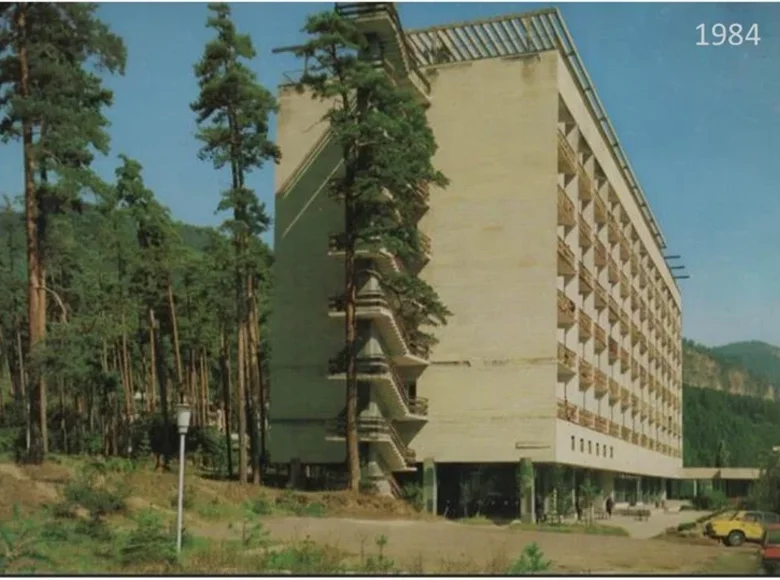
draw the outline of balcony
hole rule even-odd
[[[609,434],[609,423],[607,419],[596,415],[595,422],[595,430],[601,433],[605,434]]]
[[[621,272],[620,275],[620,295],[622,299],[627,299],[630,295],[630,284],[626,275]]]
[[[650,410],[649,406],[647,402],[641,402],[640,405],[640,417],[643,419],[649,418],[648,417]]]
[[[558,218],[558,225],[567,228],[573,228],[576,224],[576,213],[574,204],[561,186],[558,186],[558,192],[557,196],[558,200],[557,206]]]
[[[596,353],[602,353],[607,346],[607,338],[605,330],[596,323],[594,323],[594,349]]]
[[[624,337],[628,335],[630,331],[630,325],[631,325],[629,317],[627,313],[621,310],[620,315],[620,334]]]
[[[625,236],[621,234],[619,242],[619,251],[620,259],[624,262],[629,261],[630,257],[630,247],[628,242]]]
[[[424,420],[428,414],[428,400],[421,397],[413,398],[409,396],[406,384],[398,370],[389,358],[383,355],[361,357],[357,359],[357,371],[358,381],[375,384],[379,395],[386,403],[390,414],[399,420]],[[342,381],[346,380],[346,356],[341,356],[329,361],[328,378],[334,380]]]
[[[639,270],[639,288],[644,290],[647,286],[648,280],[646,272],[643,268]]]
[[[636,345],[639,339],[641,333],[639,329],[636,324],[630,323],[630,339],[632,347]]]
[[[644,354],[647,350],[647,340],[646,335],[642,334],[641,336],[640,334],[639,344],[639,348],[640,354]]]
[[[579,314],[579,318],[578,322],[579,326],[579,338],[580,342],[585,342],[591,338],[593,334],[593,326],[594,324],[592,318],[584,312],[580,310]]]
[[[570,277],[576,275],[576,262],[574,254],[566,242],[562,239],[558,238],[557,252],[558,256],[558,275],[566,277]]]
[[[655,363],[657,359],[657,349],[652,345],[650,345],[648,351],[648,359],[650,363]]]
[[[606,375],[602,370],[596,369],[594,373],[594,394],[597,399],[600,399],[605,396],[608,392],[608,380]]]
[[[632,415],[635,415],[639,413],[641,405],[640,406],[640,401],[638,396],[632,393],[631,398],[631,411]]]
[[[639,268],[639,259],[637,255],[636,254],[632,254],[630,258],[630,271],[632,275],[632,276],[636,276],[638,274]]]
[[[557,417],[562,420],[573,422],[578,422],[578,408],[573,404],[563,400],[558,399],[557,404]]]
[[[610,405],[614,405],[616,403],[620,400],[620,389],[619,384],[614,378],[608,378],[609,401]]]
[[[411,365],[428,365],[429,348],[425,345],[418,344],[412,339],[401,318],[397,315],[398,305],[381,290],[362,291],[357,297],[356,308],[356,317],[360,320],[371,320],[376,324],[396,364]],[[329,298],[328,315],[332,318],[344,318],[346,301],[343,295]]]
[[[636,380],[638,378],[639,374],[639,362],[635,359],[631,361],[631,378],[632,380]]]
[[[647,382],[648,390],[651,394],[652,393],[656,392],[657,382],[655,377],[651,375],[650,375],[648,379],[648,384]]]
[[[647,435],[643,434],[640,437],[639,441],[639,445],[646,448],[648,445],[648,439]]]
[[[631,435],[631,443],[635,445],[639,445],[640,436],[638,432],[632,432]]]
[[[605,289],[599,285],[596,285],[595,290],[595,294],[594,305],[597,311],[600,312],[607,306],[608,302],[608,297],[607,293]]]
[[[584,167],[583,168],[580,164],[578,174],[578,179],[579,197],[582,202],[590,202],[593,198],[595,187],[593,180],[587,173]]]
[[[618,243],[620,239],[620,230],[617,222],[612,215],[607,215],[607,223],[608,239],[609,243],[613,245]]]
[[[578,369],[577,364],[577,356],[574,351],[559,343],[558,345],[557,352],[558,376],[559,380],[567,381],[576,374]]]
[[[586,391],[592,386],[594,381],[594,377],[593,368],[591,364],[581,359],[579,363],[579,389],[582,391]]]
[[[385,462],[392,471],[411,471],[416,469],[416,453],[404,443],[392,423],[383,417],[358,417],[358,440],[363,443],[376,444]],[[345,439],[346,425],[344,417],[326,422],[326,438],[330,440],[341,441]]]
[[[608,318],[610,323],[614,324],[619,320],[620,308],[616,300],[612,296],[608,296]]]
[[[594,194],[594,220],[596,224],[600,227],[604,226],[607,222],[607,210],[606,206],[603,201],[598,194]]]
[[[630,363],[631,359],[627,350],[623,348],[621,348],[619,353],[620,357],[620,368],[622,373],[627,372],[630,368]]]
[[[640,388],[642,389],[646,387],[647,380],[647,376],[648,376],[646,368],[642,365],[640,364],[639,372],[640,384]]]
[[[648,328],[649,332],[653,333],[656,332],[656,322],[654,316],[650,315],[648,321]]]
[[[625,441],[630,441],[631,437],[631,432],[630,428],[626,427],[621,427],[621,438]]]
[[[596,238],[594,242],[594,263],[598,271],[606,267],[608,263],[608,256],[606,248],[602,242]]]
[[[594,413],[585,409],[579,409],[579,424],[584,427],[588,428],[593,429],[595,425],[595,418]]]
[[[619,346],[616,340],[610,337],[608,343],[608,359],[610,364],[614,364],[618,360],[619,356]]]
[[[650,425],[655,425],[656,423],[656,419],[657,415],[655,411],[651,409],[648,413],[648,421]]]
[[[356,257],[358,258],[374,260],[377,264],[378,270],[383,274],[399,274],[405,272],[408,266],[407,264],[387,249],[372,247],[372,244],[361,243],[356,244]],[[343,234],[332,234],[328,236],[329,247],[328,252],[328,256],[343,258],[345,250],[345,243]]]
[[[579,291],[580,295],[586,296],[592,293],[596,284],[595,278],[583,263],[580,263],[580,267],[578,275],[579,279]]]
[[[636,313],[639,307],[640,298],[636,290],[632,286],[630,300],[632,313]]]
[[[612,421],[609,421],[609,435],[613,437],[618,438],[620,437],[620,426],[616,423]]]
[[[608,281],[612,284],[618,284],[620,280],[620,273],[619,268],[615,260],[611,256],[608,260]]]
[[[594,242],[594,235],[593,230],[587,222],[582,214],[580,214],[579,221],[579,241],[580,247],[584,250],[591,248]]]
[[[563,132],[558,131],[558,172],[563,174],[572,176],[576,174],[578,166],[577,156],[572,146]]]
[[[557,299],[557,322],[558,328],[569,328],[575,324],[577,316],[576,307],[574,301],[567,297],[562,290],[558,290]]]
[[[621,386],[620,395],[620,402],[621,410],[625,410],[630,407],[631,401],[630,397],[630,393],[627,388]]]

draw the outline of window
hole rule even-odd
[[[580,452],[584,452],[584,439],[582,438],[580,438]]]
[[[596,443],[596,454],[597,456],[601,454],[600,449],[600,444],[598,443]]]
[[[592,454],[592,441],[589,440],[588,443],[588,453],[591,454]]]
[[[611,445],[610,448],[610,458],[614,458],[614,449]]]
[[[607,457],[607,446],[605,445],[603,445],[603,456],[606,457]]]
[[[571,450],[574,451],[576,450],[576,446],[575,444],[576,438],[572,434],[571,439]]]
[[[743,516],[742,521],[747,522],[760,522],[761,520],[760,513],[756,512],[748,512]]]

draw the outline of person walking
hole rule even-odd
[[[608,518],[611,519],[612,514],[614,506],[614,501],[612,495],[609,495],[606,500],[605,504],[605,508],[607,513]]]

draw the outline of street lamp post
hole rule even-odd
[[[191,410],[189,406],[185,404],[180,404],[177,409],[177,422],[178,432],[180,436],[179,455],[178,505],[177,516],[177,553],[181,553],[182,542],[184,479],[186,435],[189,427],[191,415]]]

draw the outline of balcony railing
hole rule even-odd
[[[567,297],[563,291],[559,289],[557,296],[558,326],[560,328],[567,328],[573,325],[576,320],[576,307],[574,301]]]
[[[609,435],[613,437],[618,438],[620,437],[620,425],[612,421],[609,421]]]
[[[406,445],[401,438],[392,423],[383,417],[358,417],[358,440],[372,442],[385,437],[389,440],[401,455],[408,466],[416,464],[416,453]],[[346,432],[346,421],[343,417],[327,422],[326,429],[331,436],[344,437]]]
[[[640,364],[639,374],[640,382],[640,388],[645,388],[647,380],[647,371],[645,367],[644,366]]]
[[[606,348],[607,344],[607,338],[605,330],[600,326],[596,323],[594,323],[594,348],[597,353],[601,352]]]
[[[584,342],[591,338],[593,334],[593,320],[589,315],[580,310],[578,323],[579,327],[579,338],[581,342]]]
[[[618,303],[612,296],[608,296],[608,317],[609,321],[613,324],[618,321],[619,317],[620,309]]]
[[[608,298],[606,290],[601,286],[597,284],[595,288],[595,296],[594,303],[595,307],[598,311],[602,311],[606,306],[608,302]]]
[[[649,410],[647,414],[648,421],[651,425],[655,425],[656,423],[656,415],[657,417],[655,410]]]
[[[593,230],[587,222],[582,214],[580,214],[579,221],[579,238],[580,248],[587,249],[593,246],[594,240],[594,235]]]
[[[401,335],[408,350],[417,357],[426,358],[430,355],[428,346],[418,344],[413,340],[401,319],[397,314],[398,308],[398,304],[393,300],[388,298],[383,291],[366,291],[362,292],[357,296],[356,307],[359,316],[361,309],[381,309],[390,316],[396,328]],[[344,295],[329,298],[329,312],[345,312],[346,300]]]
[[[597,269],[602,269],[607,266],[608,260],[607,251],[605,246],[600,240],[596,239],[594,242],[594,263]]]
[[[428,415],[429,400],[422,397],[409,397],[405,382],[390,358],[382,355],[377,356],[362,356],[357,359],[356,363],[358,375],[364,375],[380,377],[385,377],[393,387],[396,394],[401,400],[407,411],[411,414],[424,416]],[[346,374],[347,360],[345,356],[339,356],[329,361],[328,370],[330,376]]]
[[[595,422],[595,429],[599,432],[605,434],[609,434],[609,423],[607,419],[596,415]]]
[[[604,202],[599,195],[595,194],[594,197],[594,219],[597,225],[602,226],[607,223],[607,210],[606,206]]]
[[[573,376],[577,371],[577,356],[575,352],[562,344],[559,343],[557,349],[559,376],[563,375],[566,376]]]
[[[584,427],[594,429],[595,419],[594,413],[585,409],[579,409],[579,424]]]
[[[611,215],[607,215],[607,222],[608,240],[610,244],[617,244],[620,239],[620,232],[618,224],[614,217]]]
[[[640,440],[639,442],[640,446],[645,447],[649,446],[648,445],[648,439],[647,435],[643,434],[640,436]]]
[[[562,420],[573,422],[578,422],[578,408],[573,404],[563,400],[559,399],[557,402],[557,417]]]
[[[640,401],[638,396],[633,394],[631,396],[631,410],[633,415],[637,414],[640,410]]]
[[[625,262],[630,259],[630,249],[629,244],[625,236],[621,233],[619,241],[619,246],[620,252],[619,250],[620,259]]]
[[[621,298],[625,299],[629,298],[630,294],[630,284],[628,279],[626,275],[621,272],[620,275],[620,294]]]
[[[631,429],[627,427],[623,426],[625,427],[621,427],[621,438],[626,441],[630,441],[631,437]]]
[[[590,388],[593,384],[594,379],[593,368],[591,364],[586,361],[581,359],[579,363],[579,384],[580,390],[585,391]]]
[[[596,369],[594,373],[594,387],[595,385],[594,393],[597,398],[601,398],[607,394],[608,390],[607,383],[608,385],[607,376],[602,370]]]
[[[635,288],[631,287],[631,295],[630,300],[632,313],[634,313],[638,310],[639,306],[640,298]]]
[[[641,333],[639,340],[639,349],[641,354],[644,354],[647,350],[647,339],[646,335],[642,334]]]
[[[574,203],[571,200],[563,188],[559,185],[558,190],[558,202],[557,206],[558,212],[558,225],[568,228],[574,227],[576,224],[576,215]]]
[[[630,337],[632,346],[636,345],[639,339],[641,332],[637,326],[633,322],[630,325]]]
[[[613,364],[619,357],[619,346],[616,340],[610,337],[608,341],[608,359],[610,364]]]
[[[596,283],[595,279],[591,273],[583,263],[580,263],[579,276],[579,292],[581,295],[586,296],[592,293]]]
[[[584,167],[579,164],[578,178],[579,192],[580,200],[587,202],[591,201],[594,195],[595,187],[593,180],[588,174]]]
[[[558,274],[564,276],[573,276],[576,272],[576,262],[574,254],[566,242],[562,239],[558,238],[557,248],[558,258]]]
[[[558,133],[558,171],[567,175],[573,175],[577,173],[578,163],[576,153],[564,133],[559,130]]]
[[[621,409],[625,410],[631,405],[630,393],[627,388],[621,387],[620,393],[620,397]]]
[[[651,333],[656,331],[656,324],[655,319],[651,314],[648,319],[648,329]]]
[[[611,256],[608,260],[608,279],[611,284],[615,284],[619,283],[620,279],[620,273],[619,268],[615,260]]]
[[[638,378],[639,374],[639,362],[635,359],[631,361],[631,379],[634,380]]]
[[[640,405],[640,417],[644,419],[648,417],[649,411],[649,405],[645,402],[641,402]]]
[[[389,265],[390,270],[396,273],[404,271],[406,269],[412,269],[413,264],[408,260],[401,259],[385,248],[371,248],[369,244],[363,242],[356,243],[356,252],[358,255],[363,254],[368,254]],[[345,245],[344,235],[340,233],[332,233],[328,235],[329,251],[330,254],[344,253]]]
[[[642,289],[646,288],[648,282],[647,277],[646,271],[642,268],[639,272],[639,288]]]
[[[625,337],[629,334],[630,328],[630,322],[628,314],[621,310],[620,315],[620,334]]]
[[[620,387],[618,382],[614,378],[609,378],[608,385],[609,383],[609,403],[613,404],[617,403],[620,399]]]
[[[638,274],[639,268],[639,259],[637,255],[636,254],[632,254],[630,258],[630,271],[632,275],[632,276],[636,276]]]
[[[631,443],[635,445],[639,445],[639,439],[640,437],[638,432],[632,432],[631,435]]]
[[[629,370],[630,366],[630,356],[627,350],[621,347],[620,352],[620,362],[621,372],[625,373]]]

